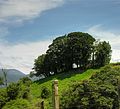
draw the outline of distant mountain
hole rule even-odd
[[[7,77],[8,83],[12,82],[16,82],[21,78],[27,76],[25,74],[18,70],[14,69],[4,69],[6,73],[7,71]],[[0,76],[4,77],[3,76],[3,73],[1,68],[0,70]]]

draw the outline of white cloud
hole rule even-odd
[[[49,44],[52,42],[50,41],[44,41],[32,42],[28,42],[20,44],[15,45],[11,45],[8,43],[3,41],[3,43],[1,40],[0,45],[0,66],[4,68],[14,68],[26,73],[28,73],[30,72],[32,68],[34,63],[34,59],[38,57],[40,55],[46,52],[47,49]],[[116,62],[120,61],[120,37],[119,33],[117,36],[115,33],[108,31],[104,29],[102,29],[102,26],[98,25],[100,26],[94,26],[88,29],[88,33],[94,36],[98,39],[102,39],[108,41],[109,41],[112,46],[113,53],[112,54],[112,62]]]
[[[87,30],[88,33],[92,35],[97,39],[106,40],[104,41],[109,41],[110,45],[111,43],[112,49],[112,57],[111,62],[120,62],[120,34],[115,34],[115,33],[104,29],[102,25],[96,25],[92,27]]]
[[[4,37],[8,35],[9,32],[10,34],[9,28],[12,28],[14,25],[15,27],[23,25],[25,21],[31,21],[36,18],[40,16],[42,12],[55,8],[62,5],[63,4],[65,0],[0,0],[0,26],[1,24],[0,29],[0,37]]]
[[[112,56],[112,58],[111,62],[120,62],[120,50],[117,49],[113,49]]]
[[[39,16],[42,12],[56,7],[61,5],[61,3],[62,5],[64,0],[3,0],[1,1],[0,2],[0,22],[8,23],[13,22],[22,22],[26,20],[30,20]]]
[[[40,41],[38,42],[29,42],[21,44],[13,45],[7,44],[9,43],[0,44],[0,66],[4,68],[14,68],[19,70],[25,73],[29,73],[30,72],[32,68],[34,63],[34,59],[35,59],[40,55],[44,53],[45,53],[48,48],[48,45],[52,42],[50,41]]]
[[[8,35],[10,31],[9,32],[9,28],[12,28],[12,26],[18,26],[22,24],[24,24],[25,21],[31,21],[36,18],[40,16],[42,12],[55,8],[62,5],[63,4],[65,0],[0,0],[0,39],[0,67],[9,68],[13,68],[23,71],[21,72],[29,73],[29,72],[33,66],[34,60],[38,56],[46,52],[48,45],[52,42],[50,41],[29,42],[23,44],[11,45],[4,40],[4,37]]]
[[[42,12],[55,8],[60,6],[65,3],[63,2],[66,0],[0,0],[0,38],[1,36],[3,37],[7,35],[6,33],[9,32],[9,28],[12,28],[12,26],[21,26],[19,25],[24,24],[25,21],[31,21],[36,18],[40,16]]]

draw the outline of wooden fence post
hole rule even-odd
[[[53,109],[59,109],[59,100],[58,87],[58,80],[54,80],[52,85],[53,95],[52,94],[53,98]]]
[[[44,100],[42,100],[41,105],[41,109],[44,109]]]

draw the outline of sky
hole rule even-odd
[[[120,0],[0,0],[0,68],[10,68],[19,70],[26,74],[28,74],[32,69],[34,65],[34,60],[39,56],[44,53],[45,53],[48,48],[48,47],[52,42],[52,40],[59,36],[73,32],[77,31],[82,32],[86,32],[88,33],[97,39],[108,41],[111,44],[112,48],[112,55],[111,62],[120,62],[120,6]]]

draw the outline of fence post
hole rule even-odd
[[[41,109],[44,109],[44,100],[42,100],[41,105]]]
[[[53,95],[53,109],[59,109],[59,100],[58,87],[58,80],[54,80],[52,85]]]

